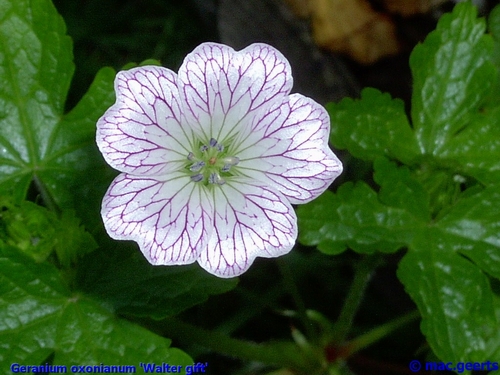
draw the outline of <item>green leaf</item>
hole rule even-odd
[[[389,94],[383,94],[374,88],[367,88],[362,91],[360,100],[355,100],[348,98],[343,99],[340,103],[328,103],[327,108],[331,118],[331,134],[330,139],[333,145],[340,149],[348,149],[352,155],[365,160],[372,160],[379,156],[388,156],[409,164],[419,153],[415,137],[409,124],[405,113],[403,100],[392,99]]]
[[[179,365],[186,365],[193,362],[184,352],[170,347],[170,340],[158,336],[139,326],[116,317],[109,311],[94,301],[82,295],[71,294],[62,281],[56,268],[46,263],[36,264],[17,250],[6,246],[0,246],[0,367],[6,369],[14,362],[33,365],[43,363],[53,352],[55,365],[73,365],[108,364],[137,365],[141,362],[163,362]]]
[[[44,261],[55,251],[59,261],[63,266],[68,267],[83,255],[96,249],[97,245],[91,235],[80,226],[80,220],[74,216],[74,211],[63,211],[60,217],[43,207],[28,201],[23,201],[18,204],[14,204],[8,198],[0,199],[0,225],[2,229],[0,233],[0,244],[14,246],[38,262]]]
[[[55,238],[56,242],[55,246],[55,250],[59,261],[64,267],[68,268],[73,264],[77,262],[77,259],[93,251],[99,247],[93,238],[80,224],[80,219],[76,217],[73,210],[64,210],[57,222],[57,232]]]
[[[396,164],[384,158],[375,159],[374,167],[375,171],[374,175],[374,179],[381,187],[379,194],[379,201],[390,206],[403,209],[412,214],[415,218],[424,222],[429,222],[431,215],[429,204],[429,196],[422,185],[418,181],[412,177],[410,170],[406,167],[397,167]]]
[[[407,165],[415,166],[419,164],[424,174],[438,170],[443,175],[436,181],[431,177],[430,183],[449,184],[446,180],[461,179],[471,177],[485,184],[500,182],[500,167],[497,161],[500,157],[500,103],[498,99],[500,92],[500,82],[494,63],[493,46],[500,46],[500,37],[495,12],[490,18],[490,28],[494,36],[485,35],[486,26],[483,19],[477,19],[477,9],[469,3],[461,3],[455,7],[453,13],[444,15],[439,21],[437,29],[428,35],[425,41],[414,49],[410,59],[414,80],[411,115],[414,129],[409,125],[402,101],[391,99],[388,94],[383,94],[374,89],[364,89],[360,100],[345,99],[337,104],[331,103],[327,105],[332,124],[330,141],[338,148],[346,149],[355,157],[370,161],[382,156],[400,161]],[[439,212],[439,207],[433,207],[434,202],[446,204],[453,201],[453,197],[447,198],[442,195],[454,194],[453,189],[448,192],[431,192],[431,207],[433,212]]]
[[[413,74],[412,119],[420,149],[424,154],[439,155],[449,140],[469,123],[471,116],[478,110],[489,94],[496,76],[496,71],[491,61],[491,56],[493,44],[490,36],[484,34],[486,25],[483,19],[477,19],[477,9],[467,1],[457,5],[451,14],[445,14],[438,22],[437,29],[428,35],[424,43],[415,47],[410,58],[410,64]]]
[[[500,66],[500,5],[498,5],[490,11],[488,18],[488,29],[492,36],[494,41],[494,47],[493,60],[498,69]]]
[[[487,350],[487,358],[500,358],[500,334],[498,334],[493,336],[493,338],[489,342]],[[498,294],[498,289],[492,288],[494,292],[493,297],[493,302],[497,321],[500,321],[500,297]]]
[[[496,39],[500,39],[500,5],[496,5],[490,12],[488,18],[488,27],[489,31],[493,36]]]
[[[439,156],[441,165],[446,165],[453,168],[457,172],[473,177],[485,184],[500,183],[500,165],[498,162],[500,159],[500,107],[495,107],[483,113],[478,114],[471,118],[466,128],[457,134],[444,145],[440,152]]]
[[[438,26],[413,52],[410,59],[414,80],[411,115],[413,131],[405,116],[403,104],[372,89],[365,90],[358,101],[347,99],[328,107],[332,122],[331,142],[338,148],[345,148],[357,158],[374,162],[374,181],[381,186],[378,194],[364,184],[343,184],[336,194],[328,192],[317,200],[299,208],[300,241],[328,253],[338,253],[349,247],[358,252],[393,251],[406,245],[409,250],[400,265],[398,275],[423,315],[422,330],[440,360],[457,362],[491,360],[499,353],[500,334],[493,304],[493,293],[489,284],[489,276],[500,278],[500,163],[500,109],[498,97],[500,86],[495,65],[500,61],[494,51],[500,45],[498,16],[495,12],[490,18],[491,35],[485,35],[485,21],[477,18],[476,8],[468,2],[459,4],[439,21]],[[408,166],[399,166],[390,160],[396,159]]]
[[[500,185],[494,185],[478,193],[459,200],[436,224],[436,228],[442,231],[441,237],[445,239],[449,248],[460,252],[475,262],[479,267],[493,276],[500,279],[500,222],[499,218],[500,206]]]
[[[0,129],[0,193],[7,195],[12,194],[19,200],[25,198],[29,185],[34,182],[46,205],[52,209],[74,207],[78,201],[82,211],[95,186],[100,187],[99,183],[92,180],[98,173],[87,174],[103,164],[94,143],[96,120],[113,101],[112,85],[114,74],[108,69],[100,72],[89,91],[80,104],[64,118],[63,113],[65,100],[74,69],[72,61],[72,46],[63,21],[49,0],[0,0],[0,107],[0,118],[2,122]]]
[[[328,254],[337,254],[348,248],[364,253],[371,253],[375,251],[394,252],[410,242],[413,230],[422,226],[422,222],[418,220],[405,209],[386,206],[379,201],[376,193],[367,185],[363,183],[356,184],[346,183],[341,186],[335,194],[327,191],[315,200],[298,208],[297,212],[300,230],[299,241],[305,245],[316,246],[322,251]]]
[[[0,245],[9,245],[17,248],[38,262],[44,262],[54,250],[57,242],[56,237],[56,225],[57,219],[53,213],[42,207],[31,202],[23,201],[17,206],[5,198],[0,201],[0,223],[1,227],[0,238]]]
[[[490,11],[488,18],[488,30],[492,36],[493,42],[493,47],[492,60],[495,66],[496,66],[497,72],[500,71],[500,5],[498,5]],[[500,105],[500,74],[497,74],[497,78],[493,88],[492,93],[486,106],[491,106],[495,107]]]
[[[455,252],[456,248],[444,239],[438,229],[429,229],[416,234],[410,249],[399,265],[398,276],[421,312],[422,318],[421,328],[434,352],[442,360],[456,362],[474,361],[478,362],[492,360],[488,356],[491,352],[490,341],[498,338],[498,325],[493,306],[493,295],[487,277],[472,263]]]
[[[174,315],[197,304],[205,302],[209,296],[224,293],[236,287],[239,279],[221,279],[207,273],[197,265],[183,266],[153,266],[146,261],[140,252],[135,249],[128,253],[123,248],[118,250],[114,257],[107,254],[93,254],[86,259],[87,263],[81,264],[79,278],[81,287],[85,292],[112,304],[117,313],[159,319]]]
[[[60,121],[54,129],[45,159],[35,178],[55,199],[57,204],[62,208],[75,208],[79,216],[92,233],[96,227],[101,228],[102,224],[99,213],[102,198],[110,183],[116,174],[104,161],[95,143],[96,121],[112,103],[115,97],[113,86],[115,71],[110,68],[103,68],[98,73],[88,91],[74,108],[67,114],[61,117]]]
[[[20,190],[21,194],[26,192],[30,178],[25,178],[44,156],[51,131],[54,127],[64,106],[64,101],[74,69],[72,59],[70,38],[66,36],[64,23],[49,1],[1,0],[0,5],[2,12],[0,23],[0,107],[3,123],[0,129],[0,142],[2,146],[0,180],[4,189],[10,186],[13,191]]]

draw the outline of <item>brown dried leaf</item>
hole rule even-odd
[[[394,25],[390,18],[373,10],[368,2],[364,0],[310,0],[309,5],[312,19],[313,37],[319,46],[335,52],[345,53],[357,61],[364,64],[370,64],[385,56],[397,54],[400,49]]]

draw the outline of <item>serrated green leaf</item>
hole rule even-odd
[[[356,184],[346,183],[341,186],[335,194],[328,191],[315,200],[298,208],[297,212],[300,230],[299,241],[305,245],[316,246],[322,251],[328,254],[337,254],[348,248],[364,253],[371,253],[375,251],[390,252],[396,251],[407,244],[411,239],[413,230],[425,224],[418,220],[411,214],[402,208],[390,207],[379,202],[377,195],[369,186],[363,183]]]
[[[409,164],[419,153],[415,137],[409,124],[405,113],[403,101],[391,98],[389,94],[384,94],[375,89],[367,88],[362,91],[360,100],[355,100],[348,98],[343,99],[340,103],[328,103],[327,108],[332,122],[330,140],[334,146],[340,149],[348,149],[351,154],[361,159],[372,160],[380,156],[388,156]]]
[[[36,264],[17,250],[6,246],[0,246],[0,368],[6,373],[11,363],[40,364],[53,352],[55,365],[117,364],[128,365],[143,362],[165,362],[178,365],[186,365],[193,362],[184,352],[170,347],[170,340],[160,337],[141,327],[116,317],[110,312],[94,301],[82,295],[71,294],[62,281],[56,268],[46,263]]]
[[[487,358],[494,359],[500,358],[500,333],[492,337],[488,344],[487,353]],[[492,288],[494,293],[493,296],[493,303],[495,311],[496,318],[500,323],[500,297],[496,292],[494,288]],[[488,370],[495,369],[490,367]],[[497,369],[500,369],[497,363]]]
[[[492,36],[494,41],[494,45],[493,60],[498,68],[500,65],[500,5],[498,5],[490,11],[488,18],[488,29]]]
[[[488,29],[495,39],[500,39],[500,5],[496,5],[490,12],[488,16]]]
[[[376,91],[368,90],[358,102],[348,99],[328,107],[332,122],[331,142],[338,148],[346,148],[356,157],[374,162],[375,180],[381,187],[378,195],[365,184],[343,185],[336,194],[327,192],[317,200],[299,208],[300,242],[316,246],[326,253],[338,253],[348,247],[360,252],[393,250],[406,245],[410,249],[401,264],[398,274],[423,315],[422,329],[436,354],[444,361],[484,361],[494,359],[499,352],[500,335],[492,301],[493,296],[486,273],[500,278],[500,193],[500,141],[500,108],[496,92],[500,92],[493,48],[498,26],[494,18],[489,18],[493,37],[485,34],[485,21],[477,18],[477,10],[469,3],[461,3],[440,20],[438,26],[412,54],[410,62],[414,77],[414,90],[411,115],[414,128],[413,132],[404,114],[403,106]],[[410,166],[398,166],[387,159],[396,159]],[[410,147],[409,155],[404,155],[405,141]],[[399,138],[395,130],[406,129]],[[382,134],[372,129],[390,129]],[[397,144],[398,138],[405,140],[401,146]]]
[[[500,70],[500,5],[498,5],[493,9],[491,10],[488,16],[488,29],[492,37],[493,41],[493,47],[492,60],[495,65],[498,73]],[[488,102],[485,107],[496,107],[500,105],[500,74],[497,74],[497,78],[493,88]]]
[[[491,61],[491,56],[493,44],[490,36],[484,34],[486,26],[484,20],[477,18],[477,10],[471,3],[465,2],[457,5],[451,14],[446,14],[439,20],[436,30],[430,33],[423,44],[417,45],[410,56],[410,64],[413,74],[412,119],[420,149],[424,154],[439,155],[446,144],[453,136],[467,125],[471,116],[476,112],[489,94],[496,76],[496,71]]]
[[[55,214],[42,207],[31,202],[24,201],[17,205],[13,204],[9,199],[3,198],[0,202],[0,224],[2,229],[0,233],[0,245],[9,245],[17,248],[33,259],[38,262],[43,262],[53,252],[57,242],[56,237],[57,218]]]
[[[2,125],[0,129],[0,143],[2,147],[0,177],[2,190],[10,186],[14,190],[25,192],[27,188],[25,175],[33,171],[33,167],[39,163],[45,153],[50,133],[63,109],[65,97],[74,68],[72,61],[71,44],[70,38],[66,36],[64,23],[49,1],[2,0],[0,4],[2,11],[0,22],[0,110],[2,114]]]
[[[500,278],[500,185],[496,185],[488,188],[483,191],[459,200],[436,224],[436,228],[442,231],[441,235],[448,245],[451,250],[458,251],[472,260],[482,269],[497,278]]]
[[[18,204],[12,203],[8,198],[0,199],[0,245],[9,245],[17,248],[38,262],[45,261],[55,250],[59,262],[66,268],[75,263],[78,258],[96,249],[97,245],[92,236],[80,225],[80,221],[71,210],[64,210],[59,216],[43,207],[28,201],[23,201]]]
[[[374,179],[381,187],[378,195],[381,202],[390,206],[403,209],[412,214],[415,218],[424,222],[429,222],[431,215],[429,204],[429,196],[422,185],[418,181],[412,177],[410,170],[406,167],[397,167],[396,164],[384,158],[378,158],[374,164]]]
[[[406,290],[417,304],[422,316],[421,328],[433,350],[440,359],[446,362],[484,361],[492,359],[487,357],[491,352],[489,345],[498,335],[498,325],[493,306],[493,295],[487,278],[473,263],[456,253],[454,247],[443,238],[439,230],[431,229],[416,234],[407,254],[399,264],[398,275]]]
[[[57,221],[57,231],[55,237],[55,250],[59,261],[63,267],[69,268],[71,265],[76,263],[78,259],[98,248],[98,246],[93,237],[81,226],[79,218],[75,216],[75,212],[72,210],[64,210]]]
[[[81,264],[79,277],[80,281],[80,287],[89,294],[112,304],[115,311],[124,314],[159,319],[176,314],[197,304],[205,302],[209,296],[227,292],[237,286],[238,279],[221,279],[205,272],[198,265],[180,266],[151,266],[135,248],[130,254],[121,249],[116,257],[111,258],[109,254],[98,254],[97,260],[93,254],[87,259],[87,263]]]
[[[103,70],[97,77],[89,91],[80,104],[66,116],[63,116],[64,103],[74,69],[71,40],[66,34],[64,23],[49,0],[0,0],[1,13],[0,18],[0,122],[0,193],[7,195],[12,194],[19,200],[24,198],[30,184],[34,182],[47,206],[74,207],[78,201],[82,210],[84,205],[94,201],[88,191],[101,186],[92,179],[98,175],[87,172],[97,170],[102,163],[94,143],[96,120],[113,101],[112,83],[114,75],[111,70]]]
[[[74,207],[90,231],[96,226],[101,224],[100,218],[96,213],[100,212],[101,199],[111,180],[116,174],[104,163],[95,143],[95,124],[106,108],[111,105],[114,100],[113,84],[116,71],[110,68],[102,68],[97,74],[89,89],[76,106],[68,113],[62,116],[53,130],[44,160],[40,162],[41,166],[38,170],[36,178],[53,197],[62,208]]]
[[[500,107],[495,107],[483,113],[477,114],[471,118],[466,128],[457,134],[444,145],[440,152],[439,158],[442,165],[446,165],[460,173],[473,177],[485,184],[500,183],[500,151]]]

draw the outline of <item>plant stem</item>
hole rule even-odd
[[[419,318],[420,314],[418,309],[407,314],[375,328],[365,334],[359,336],[351,341],[347,346],[349,356],[365,348],[374,343],[387,336],[399,328]]]
[[[270,365],[295,369],[307,373],[314,373],[314,368],[318,368],[319,364],[310,357],[292,342],[286,342],[258,344],[229,337],[219,332],[207,330],[181,321],[175,318],[167,318],[161,322],[161,331],[167,337],[177,339],[186,343],[193,344],[197,344],[221,354],[247,360],[253,360]]]
[[[373,272],[381,263],[381,258],[376,255],[371,255],[369,256],[365,256],[356,267],[353,282],[347,296],[338,319],[334,327],[334,331],[332,341],[341,345],[345,342],[352,326],[353,321],[364,295],[367,286]]]
[[[55,213],[59,216],[61,213],[61,211],[57,204],[50,193],[45,185],[35,173],[33,176],[33,180],[38,191],[46,208],[51,211]]]
[[[278,258],[277,261],[278,266],[283,277],[283,281],[285,285],[288,292],[292,298],[297,309],[298,316],[302,323],[306,332],[308,338],[314,342],[316,342],[317,337],[317,333],[312,322],[308,317],[306,307],[295,282],[289,265],[285,258]]]

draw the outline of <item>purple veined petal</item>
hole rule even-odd
[[[214,230],[208,244],[208,249],[200,253],[199,264],[209,272],[217,276],[226,278],[238,276],[246,271],[257,257],[277,257],[288,253],[294,245],[297,235],[296,215],[291,205],[283,195],[271,188],[260,185],[254,181],[241,178],[213,189],[214,210]]]
[[[290,65],[284,56],[274,48],[265,44],[253,44],[243,50],[236,52],[230,47],[221,44],[211,43],[203,43],[187,56],[179,70],[179,89],[183,99],[184,111],[188,122],[197,133],[207,141],[212,137],[219,141],[223,141],[236,134],[244,138],[248,133],[248,124],[257,113],[262,113],[275,103],[280,103],[291,90],[293,83]]]
[[[247,176],[264,182],[274,187],[287,197],[292,204],[302,204],[310,201],[322,193],[342,171],[342,164],[328,146],[330,123],[328,114],[323,107],[311,99],[298,94],[292,94],[282,105],[269,112],[257,122],[251,137],[239,146],[238,156],[241,161],[238,167]]]
[[[121,173],[112,183],[104,197],[101,212],[106,230],[112,238],[122,240],[133,240],[137,242],[141,250],[149,262],[154,265],[177,265],[193,263],[198,258],[200,249],[204,248],[213,231],[212,204],[206,195],[205,189],[200,189],[200,185],[192,183],[189,177],[181,173],[173,173],[162,180],[150,177],[140,177]]]
[[[189,151],[191,137],[189,130],[181,126],[182,117],[176,80],[176,74],[168,69],[160,67],[148,66],[119,72],[115,78],[116,103],[106,111],[104,115],[98,120],[96,138],[97,144],[105,159],[112,167],[122,172],[145,175],[156,175],[177,169],[184,164]]]

